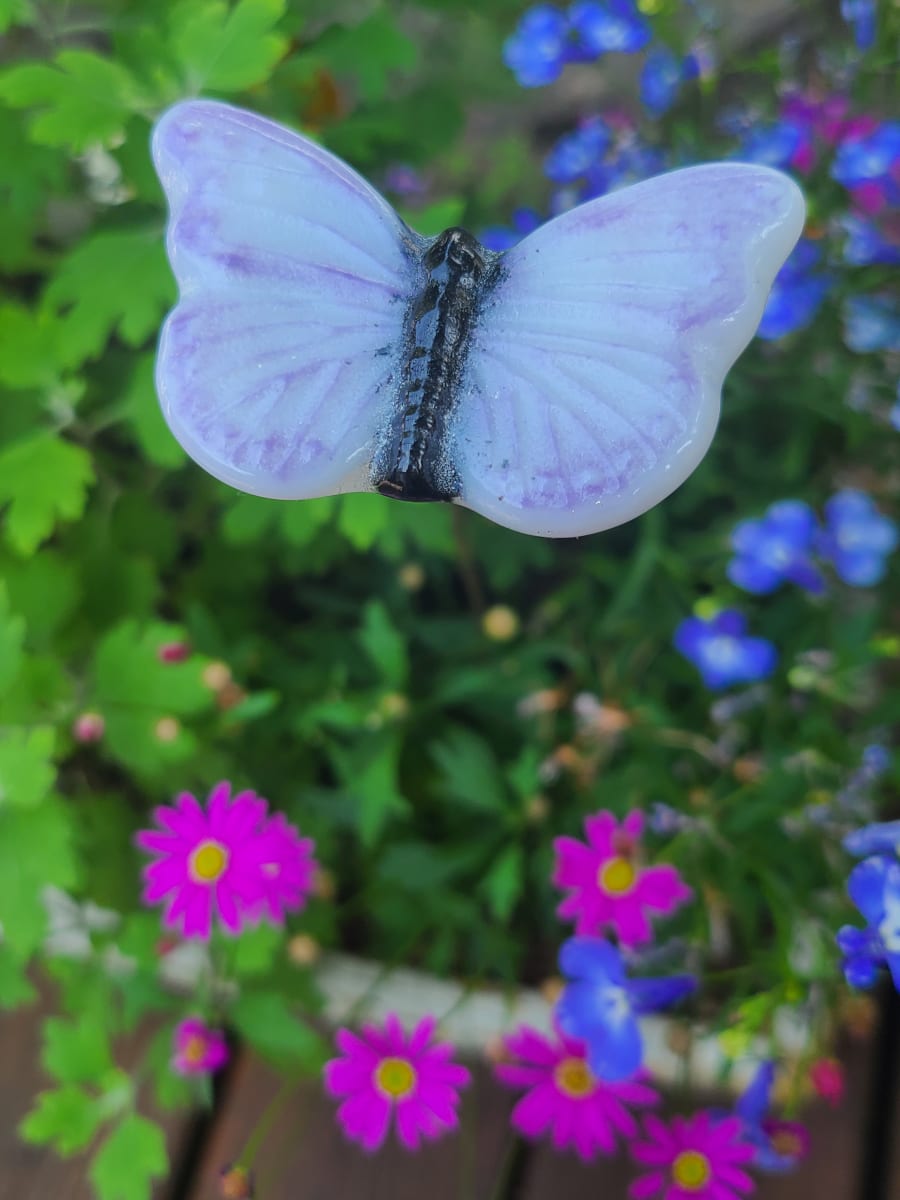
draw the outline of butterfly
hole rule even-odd
[[[522,533],[554,537],[587,535],[631,520],[683,483],[705,454],[717,424],[724,375],[755,333],[774,276],[800,236],[805,214],[802,192],[788,177],[763,166],[720,162],[677,170],[581,205],[549,221],[504,254],[488,251],[461,228],[428,239],[414,232],[359,174],[314,142],[253,113],[214,101],[188,100],[163,113],[153,134],[153,157],[171,209],[166,244],[181,296],[161,331],[156,385],[167,422],[187,453],[219,480],[260,497],[295,500],[353,491],[375,491],[398,499],[453,501]]]

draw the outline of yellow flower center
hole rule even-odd
[[[696,1151],[691,1150],[681,1152],[672,1163],[672,1177],[682,1189],[698,1191],[706,1186],[712,1175],[709,1159],[704,1155]]]
[[[204,883],[214,883],[222,876],[228,866],[229,858],[229,853],[226,847],[215,841],[209,840],[199,844],[190,856],[189,865],[189,870],[191,877],[195,882]]]
[[[638,873],[632,862],[627,858],[620,856],[616,856],[604,863],[598,874],[598,885],[602,891],[611,896],[622,896],[632,889],[636,881]]]
[[[185,1060],[190,1063],[195,1064],[199,1063],[205,1058],[207,1050],[207,1044],[205,1039],[198,1035],[192,1035],[185,1045],[182,1053]]]
[[[416,1072],[408,1060],[397,1057],[389,1057],[380,1061],[375,1072],[375,1084],[386,1097],[397,1100],[403,1098],[413,1091],[417,1081]]]
[[[554,1080],[558,1089],[570,1098],[579,1099],[589,1096],[594,1090],[595,1086],[594,1076],[583,1059],[572,1057],[561,1061],[554,1070]]]

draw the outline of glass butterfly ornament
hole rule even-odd
[[[163,327],[157,366],[157,390],[170,428],[189,454],[211,474],[246,493],[292,501],[351,491],[374,491],[401,499],[457,502],[515,531],[558,538],[594,533],[634,518],[678,487],[704,457],[716,426],[724,375],[755,333],[773,279],[800,235],[805,215],[802,194],[790,178],[762,166],[724,162],[685,168],[613,193],[561,214],[500,255],[457,228],[428,239],[409,229],[384,199],[352,169],[313,141],[249,112],[213,101],[190,100],[168,109],[154,129],[153,156],[171,208],[167,243],[181,298]]]

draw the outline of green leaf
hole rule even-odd
[[[160,232],[155,230],[119,230],[96,233],[82,239],[63,261],[44,294],[45,309],[58,319],[57,354],[60,362],[71,367],[97,356],[114,332],[130,346],[138,346],[157,333],[162,315],[175,301],[175,287],[166,258]]]
[[[4,448],[0,453],[0,506],[8,504],[5,520],[6,541],[21,555],[31,555],[52,532],[60,520],[77,520],[84,511],[88,487],[94,478],[90,455],[83,448],[43,432]]]
[[[265,81],[288,49],[288,39],[272,31],[285,12],[285,0],[240,0],[231,10],[224,0],[186,0],[173,11],[171,21],[173,51],[183,70],[188,91],[195,93],[207,90],[227,92],[240,91]]]
[[[107,1036],[95,1014],[86,1014],[77,1021],[71,1021],[61,1018],[50,1018],[44,1023],[42,1061],[49,1073],[64,1084],[98,1083],[101,1078],[113,1065]]]
[[[425,236],[432,237],[451,227],[459,225],[462,221],[466,206],[466,200],[458,197],[449,197],[431,204],[416,211],[403,211],[400,216],[415,230]]]
[[[37,143],[52,146],[62,146],[79,153],[98,142],[108,143],[120,135],[130,114],[140,108],[143,102],[136,81],[126,67],[88,50],[68,49],[58,54],[53,65],[36,62],[18,64],[0,74],[0,96],[14,108],[38,108],[29,123],[30,136]]]
[[[4,584],[0,580],[0,694],[11,685],[18,673],[23,661],[23,646],[25,634],[25,623],[24,619],[11,613],[7,590]]]
[[[331,751],[345,788],[357,804],[359,833],[365,845],[371,846],[375,844],[392,816],[404,815],[410,806],[399,791],[397,778],[400,743],[395,734],[374,735],[362,738],[355,746],[346,748],[333,747]]]
[[[382,681],[385,685],[400,689],[406,684],[408,670],[408,662],[405,641],[392,624],[384,604],[374,601],[365,606],[359,637],[364,649],[380,671]]]
[[[229,960],[231,968],[239,976],[248,976],[264,974],[271,968],[284,940],[284,931],[264,923],[256,928],[245,931],[231,950]]]
[[[282,995],[269,992],[244,992],[234,1006],[231,1015],[235,1025],[257,1052],[279,1067],[298,1068],[310,1073],[318,1073],[327,1057],[327,1046],[321,1036],[293,1013]]]
[[[0,809],[0,917],[6,942],[19,957],[26,957],[39,946],[46,928],[46,916],[40,895],[47,884],[54,884],[70,892],[77,884],[77,863],[73,849],[72,820],[68,809],[52,797],[36,809]]]
[[[506,848],[497,858],[484,879],[482,889],[486,897],[492,915],[498,922],[506,922],[512,913],[514,907],[522,892],[524,861],[521,847],[514,844]]]
[[[28,0],[0,0],[0,33],[5,32],[10,26],[18,24],[24,25],[31,23],[32,15],[31,5]]]
[[[144,454],[155,465],[168,469],[179,467],[186,462],[187,456],[169,428],[162,413],[154,382],[155,354],[149,353],[141,357],[123,396],[122,412],[131,427]]]
[[[345,538],[358,550],[368,550],[374,545],[382,531],[388,526],[390,519],[389,505],[382,496],[360,493],[351,493],[340,497],[338,508],[338,527]]]
[[[325,32],[315,45],[312,57],[327,70],[339,76],[349,76],[355,79],[361,96],[366,101],[378,100],[387,93],[390,73],[396,70],[408,70],[416,64],[417,58],[416,44],[398,28],[395,17],[384,6],[353,28],[334,26]]]
[[[36,1107],[23,1119],[18,1131],[25,1141],[34,1144],[43,1145],[52,1143],[57,1152],[65,1157],[84,1149],[93,1138],[103,1119],[95,1098],[81,1088],[74,1086],[65,1086],[57,1090],[41,1092],[36,1099]]]
[[[29,1003],[37,997],[37,991],[25,972],[25,964],[13,954],[8,944],[0,942],[0,1009],[15,1009]]]
[[[169,1166],[164,1133],[159,1126],[135,1113],[128,1114],[103,1143],[91,1164],[90,1179],[97,1191],[98,1200],[150,1200],[153,1180],[165,1178]]]
[[[431,749],[432,755],[443,776],[443,789],[448,798],[468,808],[501,812],[506,806],[506,790],[494,755],[486,741],[478,735],[462,728],[451,728],[442,740],[434,744]]]
[[[52,383],[57,373],[55,366],[55,327],[51,319],[14,302],[0,305],[0,381],[12,388],[42,388]]]
[[[49,642],[51,650],[56,651],[53,639],[60,627],[71,617],[80,599],[80,571],[74,559],[70,560],[54,550],[45,547],[39,555],[29,559],[22,559],[9,554],[0,554],[0,577],[6,582],[11,605],[17,612],[28,613],[28,640],[31,647],[43,649]],[[3,602],[0,598],[0,693],[3,688]]]
[[[48,727],[38,727],[31,729],[8,729],[0,732],[0,807],[34,808],[44,800],[53,787],[56,779],[56,770],[52,762],[56,736],[55,729]]]

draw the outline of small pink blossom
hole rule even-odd
[[[813,1087],[817,1094],[834,1107],[838,1107],[843,1099],[845,1087],[845,1080],[843,1068],[836,1059],[820,1059],[810,1066],[809,1076]]]
[[[655,1168],[651,1173],[642,1176],[629,1187],[629,1195],[635,1200],[639,1200],[659,1194],[661,1200],[738,1200],[739,1196],[751,1193],[755,1187],[754,1181],[741,1167],[752,1160],[756,1152],[754,1146],[741,1139],[742,1123],[738,1117],[718,1119],[705,1111],[690,1118],[675,1117],[669,1125],[650,1114],[644,1118],[645,1130],[650,1140],[632,1142],[630,1149],[635,1161]]]
[[[160,829],[143,831],[136,836],[137,846],[157,856],[144,870],[144,904],[164,903],[164,926],[182,932],[185,937],[210,938],[214,915],[228,932],[236,934],[262,916],[282,925],[285,911],[301,908],[311,887],[314,867],[311,841],[301,838],[280,814],[267,819],[267,801],[248,790],[231,797],[231,785],[223,781],[212,790],[205,808],[190,793],[179,794],[173,807],[158,807],[153,814]]]
[[[599,1080],[587,1066],[585,1043],[560,1033],[553,1040],[526,1026],[504,1040],[506,1049],[518,1062],[500,1062],[495,1069],[496,1076],[509,1087],[529,1089],[512,1110],[511,1123],[518,1132],[527,1138],[535,1139],[549,1133],[555,1148],[560,1151],[572,1146],[581,1159],[589,1162],[599,1154],[611,1155],[615,1152],[617,1135],[630,1140],[636,1135],[639,1126],[626,1105],[649,1106],[659,1102],[659,1094],[638,1078],[618,1083],[606,1083]]]
[[[297,830],[279,813],[270,818],[253,842],[252,851],[259,873],[262,892],[261,913],[278,926],[284,923],[286,911],[298,911],[304,906],[313,886],[315,863],[313,858],[314,842],[308,838],[301,838]]]
[[[80,714],[73,723],[72,732],[76,741],[83,744],[90,744],[98,742],[103,738],[105,730],[105,721],[103,716],[96,712],[88,711]]]
[[[383,1144],[394,1116],[398,1138],[405,1148],[416,1151],[422,1140],[434,1140],[458,1127],[459,1090],[470,1082],[469,1070],[451,1061],[454,1051],[450,1044],[432,1042],[437,1020],[425,1017],[408,1036],[394,1013],[388,1015],[382,1029],[372,1023],[363,1026],[360,1037],[345,1028],[338,1031],[335,1042],[345,1056],[328,1062],[324,1070],[325,1088],[331,1096],[343,1098],[337,1114],[345,1135],[371,1153]]]
[[[174,1034],[174,1046],[173,1067],[179,1074],[186,1075],[210,1074],[220,1069],[228,1061],[229,1053],[224,1033],[220,1030],[208,1028],[200,1018],[190,1018],[181,1022],[177,1027]]]
[[[555,839],[556,862],[553,877],[553,884],[570,892],[556,910],[561,918],[575,920],[575,931],[578,936],[601,935],[606,925],[614,928],[623,947],[632,947],[651,940],[652,932],[645,910],[669,914],[693,895],[675,868],[669,865],[643,866],[638,862],[639,842],[645,820],[639,810],[629,813],[620,826],[611,812],[603,811],[585,820],[587,845],[569,837]]]
[[[174,641],[160,645],[157,650],[157,658],[161,663],[170,664],[175,664],[183,662],[190,656],[191,650],[189,644],[183,641]]]

